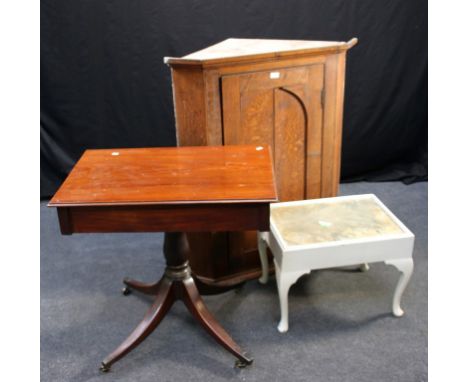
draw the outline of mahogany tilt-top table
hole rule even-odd
[[[131,289],[155,296],[154,301],[141,322],[121,345],[103,360],[101,371],[109,371],[112,365],[140,344],[158,325],[176,300],[182,300],[192,315],[198,320],[211,336],[238,359],[237,366],[242,367],[252,362],[211,314],[200,297],[198,288],[204,287],[203,283],[192,277],[187,257],[189,248],[185,232],[231,231],[250,230],[269,230],[269,203],[277,201],[277,195],[269,146],[242,145],[238,146],[222,146],[86,150],[65,181],[51,200],[49,206],[57,208],[62,234],[84,233],[135,232],[165,232],[163,250],[166,261],[166,271],[158,282],[148,284],[124,278],[124,295]]]

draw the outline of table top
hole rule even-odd
[[[145,205],[176,204],[273,202],[277,200],[271,155],[269,146],[239,145],[235,146],[164,147],[160,148],[112,149],[86,150],[48,205],[59,207],[114,205]]]
[[[271,206],[271,221],[275,228],[287,245],[303,245],[359,239],[364,239],[406,234],[410,231],[372,194],[368,194],[297,202],[278,203]]]

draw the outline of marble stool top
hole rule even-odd
[[[395,221],[376,199],[375,195],[359,195],[355,198],[343,197],[311,200],[300,203],[292,202],[273,204],[271,210],[271,220],[284,241],[289,245],[300,245],[329,242],[351,239],[358,239],[404,233],[405,232]]]

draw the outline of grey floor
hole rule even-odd
[[[254,364],[246,369],[234,369],[234,358],[211,339],[194,321],[179,301],[154,333],[134,351],[114,365],[110,373],[102,374],[97,370],[101,360],[123,340],[141,319],[151,299],[135,293],[125,298],[120,292],[122,278],[128,276],[149,281],[157,279],[163,272],[163,258],[161,254],[162,234],[99,234],[60,236],[56,212],[41,202],[41,381],[50,381],[247,381],[427,381],[427,182],[406,186],[399,182],[379,183],[342,184],[341,195],[375,193],[416,235],[414,254],[415,271],[401,302],[406,313],[401,319],[391,316],[391,298],[399,274],[395,268],[381,264],[373,264],[367,273],[332,270],[317,271],[300,279],[290,290],[290,331],[285,334],[277,333],[276,326],[280,317],[274,277],[265,287],[254,281],[247,283],[239,293],[231,291],[221,295],[204,297],[207,306],[237,342],[255,358]]]

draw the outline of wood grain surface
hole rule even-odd
[[[242,145],[238,146],[204,146],[196,147],[86,150],[65,181],[51,200],[49,206],[59,207],[72,206],[165,204],[224,203],[244,203],[276,200],[276,188],[273,174],[270,148],[265,145]]]
[[[246,39],[229,39],[180,58],[168,58],[164,61],[171,67],[173,83],[178,144],[182,146],[234,144],[269,144],[272,149],[278,193],[280,201],[317,198],[337,195],[339,186],[346,52],[358,42],[354,37],[349,42]],[[260,263],[256,251],[257,245],[255,232],[202,233],[192,233],[188,235],[192,252],[189,257],[193,269],[197,274],[220,284],[255,277],[260,274]]]
[[[269,230],[269,202],[251,203],[223,203],[215,204],[211,203],[195,204],[134,205],[107,205],[62,207],[58,207],[58,215],[62,234],[85,233],[139,232],[206,232],[213,231],[260,230],[265,231]]]
[[[191,53],[181,58],[169,57],[165,57],[165,63],[172,65],[182,64],[185,65],[204,65],[223,64],[227,62],[238,62],[258,60],[264,60],[273,58],[305,55],[322,54],[330,54],[348,50],[357,43],[356,37],[347,42],[329,41],[292,40],[266,39],[246,39],[230,38],[221,42],[196,52]]]

